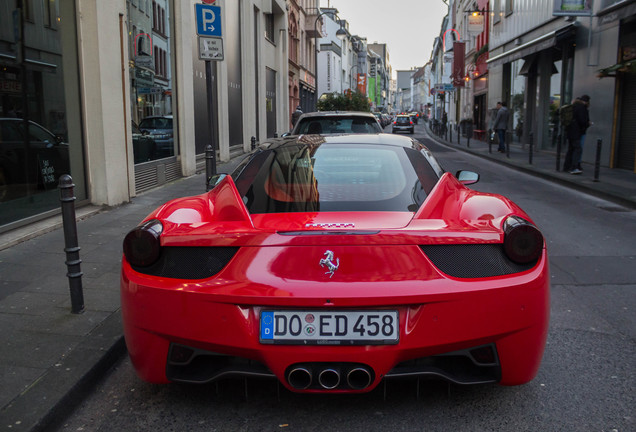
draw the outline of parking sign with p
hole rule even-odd
[[[195,13],[197,29],[197,34],[201,36],[211,36],[222,37],[221,16],[221,7],[204,4],[195,4]]]

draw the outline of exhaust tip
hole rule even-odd
[[[370,372],[365,368],[359,367],[351,370],[347,375],[347,384],[353,389],[357,390],[361,390],[371,385],[372,381],[372,377]]]
[[[323,388],[328,389],[333,389],[337,387],[340,383],[340,372],[332,368],[328,368],[321,371],[318,378],[319,383]]]
[[[288,382],[293,388],[302,390],[307,389],[311,385],[312,381],[312,376],[311,372],[307,369],[303,367],[299,367],[291,370],[288,374],[287,378]]]

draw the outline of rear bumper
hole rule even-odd
[[[259,316],[263,308],[336,310],[340,307],[353,308],[349,298],[300,298],[276,296],[276,288],[257,284],[231,283],[221,274],[216,278],[195,284],[138,274],[124,260],[121,281],[122,310],[126,340],[130,355],[138,374],[147,381],[161,383],[176,381],[204,382],[233,375],[275,377],[291,390],[300,390],[289,384],[290,366],[311,364],[365,365],[373,378],[364,391],[371,390],[385,378],[433,375],[461,383],[497,381],[505,385],[522,384],[531,380],[537,373],[543,353],[548,329],[549,299],[549,280],[546,253],[531,272],[498,278],[464,280],[450,279],[429,281],[421,280],[384,282],[381,290],[369,283],[369,296],[363,299],[363,309],[382,308],[398,310],[400,321],[400,339],[397,345],[355,346],[308,346],[260,344],[259,339]],[[480,379],[483,368],[472,369],[463,367],[456,371],[438,367],[445,354],[468,351],[480,346],[493,346],[497,362],[490,365],[489,379]],[[183,346],[196,351],[221,356],[196,364],[200,378],[192,378],[192,370],[169,364],[169,354],[173,346]],[[229,373],[216,373],[230,361],[249,365]],[[363,391],[339,388],[335,391]],[[306,391],[320,391],[309,387]]]
[[[396,125],[392,126],[392,132],[413,132],[414,130],[414,126],[394,126]]]

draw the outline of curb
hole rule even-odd
[[[126,348],[122,332],[121,313],[118,311],[112,314],[86,336],[81,343],[72,349],[66,357],[50,368],[30,386],[0,412],[0,423],[13,431],[21,431],[38,432],[50,430],[62,423],[95,387],[95,382],[104,377],[107,371],[121,359],[126,352]],[[52,389],[56,389],[53,397],[48,396]]]

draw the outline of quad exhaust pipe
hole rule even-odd
[[[287,381],[292,388],[300,390],[304,390],[312,388],[317,389],[333,390],[339,388],[343,389],[362,390],[370,386],[373,382],[373,375],[372,371],[368,366],[362,365],[320,364],[299,364],[291,367],[287,374]],[[343,385],[343,376],[346,380]]]
[[[304,367],[296,367],[291,370],[288,374],[287,378],[289,383],[293,388],[303,390],[308,388],[312,383],[312,372],[308,369]]]
[[[347,375],[347,383],[349,387],[355,390],[361,390],[371,385],[372,381],[372,377],[370,372],[367,368],[361,367],[356,367],[358,368],[351,369]]]

